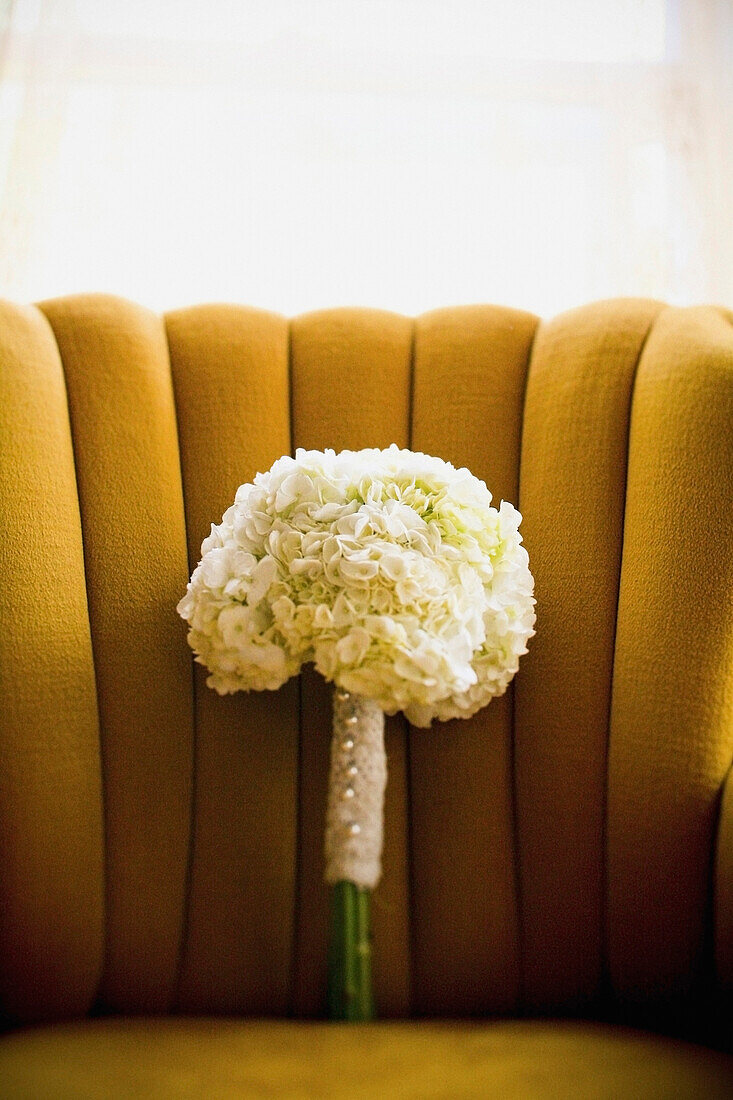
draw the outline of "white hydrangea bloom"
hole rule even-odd
[[[375,700],[388,715],[402,710],[413,724],[427,727],[433,718],[469,717],[508,686],[534,627],[533,579],[518,529],[521,516],[507,501],[493,509],[487,486],[465,469],[456,469],[444,460],[392,446],[388,449],[336,453],[299,450],[237,490],[235,501],[202,544],[202,558],[177,609],[189,625],[189,644],[211,674],[206,682],[221,694],[242,690],[277,689],[307,662],[343,689]]]

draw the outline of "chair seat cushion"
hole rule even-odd
[[[179,1100],[228,1100],[235,1097],[370,1098],[461,1098],[465,1097],[538,1098],[635,1098],[728,1098],[733,1096],[733,1058],[706,1049],[636,1031],[587,1023],[514,1021],[471,1023],[402,1022],[362,1025],[197,1018],[116,1018],[26,1029],[6,1036],[0,1042],[0,1078],[4,1100]]]

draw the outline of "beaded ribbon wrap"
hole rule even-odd
[[[384,713],[376,703],[361,696],[337,689],[333,700],[333,729],[325,843],[326,866],[325,879],[330,885],[345,880],[367,889],[374,889],[381,876],[381,863],[384,795],[387,773],[384,743]]]

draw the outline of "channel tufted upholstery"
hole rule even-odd
[[[91,295],[0,309],[0,1001],[8,1032],[0,1042],[0,1092],[9,1098],[314,1096],[705,1097],[733,1095],[733,1061],[717,1050],[733,1047],[733,779],[725,789],[733,755],[733,318],[725,310],[630,299],[598,303],[541,323],[527,312],[484,306],[443,309],[413,319],[375,310],[333,309],[293,319],[239,306],[200,306],[159,316],[119,298]],[[327,893],[321,879],[330,714],[327,687],[310,673],[278,692],[217,697],[192,662],[176,607],[205,536],[243,483],[294,447],[385,447],[393,441],[468,466],[500,498],[518,502],[536,585],[538,630],[511,691],[471,719],[419,731],[388,718],[385,871],[373,904],[376,992],[382,1023],[368,1029],[318,1024],[324,1008]]]

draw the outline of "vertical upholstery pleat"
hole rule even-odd
[[[102,744],[107,866],[107,936],[105,969],[100,991],[100,1008],[113,1011],[160,1012],[171,1006],[179,956],[189,839],[192,744],[191,673],[174,607],[187,573],[185,533],[174,405],[164,329],[160,317],[123,300],[102,295],[74,297],[42,304],[55,334],[66,375],[80,501]]]
[[[515,762],[522,921],[523,993],[526,1009],[539,1011],[580,1010],[597,996],[603,978],[604,840],[608,728],[624,512],[629,415],[635,371],[649,328],[660,307],[655,302],[623,300],[601,303],[567,313],[540,327],[533,350],[524,413],[520,492],[524,537],[536,583],[537,627],[516,681]]]
[[[101,780],[95,683],[86,594],[80,518],[64,378],[56,343],[45,319],[37,310],[0,303],[0,574],[0,956],[0,1016],[17,1023],[86,1013],[93,1000],[101,972],[104,949],[104,872]]]
[[[716,975],[720,988],[725,994],[729,1008],[728,1017],[733,1003],[733,767],[728,772],[722,793],[715,848],[714,895],[714,939]]]
[[[286,1013],[289,1007],[295,885],[298,772],[298,693],[296,680],[276,692],[250,692],[221,697],[205,685],[206,671],[197,664],[195,683],[196,747],[195,760],[194,829],[187,930],[177,1008],[185,1012]],[[189,547],[189,569],[199,561],[201,541],[233,501],[236,489],[290,450],[288,355],[288,324],[280,315],[231,306],[203,306],[169,313],[166,320],[176,398]],[[185,649],[185,629],[180,622],[178,640]]]
[[[340,309],[305,315],[291,322],[293,441],[294,447],[341,450],[409,444],[412,322],[404,317],[379,311]],[[294,1007],[297,1014],[318,1015],[324,1011],[326,987],[326,954],[328,935],[328,890],[323,881],[324,864],[323,845],[331,722],[330,688],[317,674],[305,673],[301,684],[301,791],[299,853],[299,898]],[[405,1015],[410,1000],[406,742],[404,723],[400,716],[387,720],[385,737],[388,761],[388,779],[385,806],[384,874],[372,902],[372,921],[375,946],[374,983],[378,1010],[381,1016]]]
[[[622,1002],[676,1001],[687,998],[702,975],[710,923],[712,846],[722,787],[733,755],[733,384],[733,329],[730,316],[711,308],[667,309],[657,321],[644,351],[636,383],[632,414],[624,547],[615,656],[608,797],[609,951],[612,984]]]
[[[513,824],[512,727],[512,689],[469,720],[457,720],[410,732],[412,847],[414,1006],[417,1013],[459,1015],[509,1011],[516,1006],[519,986],[518,925]],[[497,507],[502,499],[517,503],[522,414],[527,368],[537,319],[528,313],[492,307],[467,307],[441,310],[424,315],[416,321],[412,431],[412,448],[466,467],[486,482]]]

